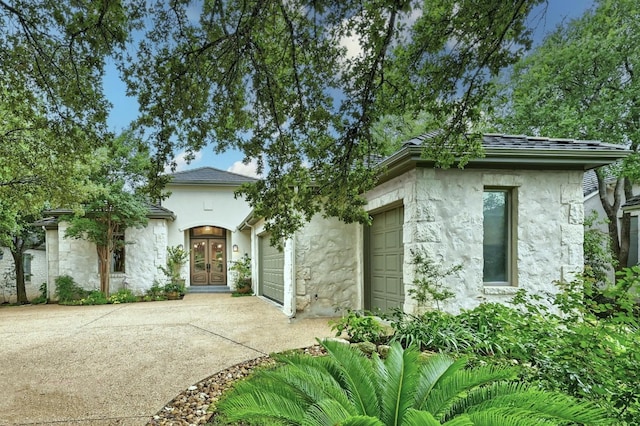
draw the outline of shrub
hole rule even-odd
[[[131,290],[127,289],[120,289],[117,293],[113,294],[109,297],[108,302],[113,304],[137,302],[139,299]]]
[[[63,275],[56,278],[55,282],[56,286],[55,294],[60,304],[68,304],[86,297],[89,293],[85,290],[77,285],[72,277],[67,275]]]
[[[535,424],[558,425],[572,422],[586,424],[608,424],[606,413],[591,404],[577,401],[560,393],[545,392],[525,384],[511,381],[517,377],[517,371],[513,368],[479,367],[465,370],[465,362],[441,355],[424,358],[413,348],[404,350],[396,343],[392,345],[384,362],[375,353],[371,359],[358,350],[336,342],[323,342],[329,356],[315,358],[308,355],[288,354],[275,356],[283,364],[271,370],[261,370],[246,380],[238,383],[219,403],[218,410],[226,421],[248,421],[252,424],[325,425],[376,425],[436,426],[443,423],[465,425],[479,424],[501,426],[508,424]]]
[[[48,283],[44,282],[39,286],[40,295],[33,299],[32,299],[31,303],[34,304],[44,304],[48,302],[47,291],[47,284]]]
[[[367,311],[359,311],[347,309],[347,314],[343,316],[339,319],[330,321],[331,330],[336,332],[336,337],[340,336],[345,332],[351,342],[367,342],[380,343],[385,334],[384,329],[377,318]]]
[[[84,305],[102,305],[106,304],[110,302],[101,291],[95,290],[89,293],[86,297],[78,301],[77,304]]]

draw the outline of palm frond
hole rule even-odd
[[[457,399],[463,396],[472,389],[499,381],[510,380],[517,378],[517,370],[510,368],[484,366],[471,369],[461,369],[441,380],[433,388],[422,406],[418,408],[431,412],[436,418],[440,418],[453,403]]]
[[[405,414],[402,425],[407,426],[440,426],[440,422],[433,417],[431,413],[424,411],[412,409],[408,409]]]
[[[442,354],[438,354],[428,358],[427,360],[423,362],[420,368],[420,376],[416,392],[414,408],[423,410],[425,402],[429,397],[431,390],[441,381],[454,374],[458,371],[463,368],[466,363],[464,359],[455,360],[448,356]]]
[[[401,424],[403,416],[408,409],[413,407],[418,378],[419,365],[418,361],[419,353],[415,348],[409,348],[404,351],[398,342],[392,344],[386,359],[382,361],[374,354],[373,361],[376,365],[379,378],[379,387],[381,406],[381,419],[386,425],[393,426]]]
[[[353,413],[346,410],[341,404],[334,400],[328,399],[324,399],[309,407],[305,414],[305,416],[301,425],[304,426],[332,426],[340,424],[349,418],[353,417]]]
[[[475,426],[533,426],[557,426],[557,423],[545,421],[505,412],[500,409],[494,409],[475,413],[469,413],[468,417],[472,422],[471,424]],[[444,423],[444,425],[451,426],[455,424],[453,420],[450,422]]]
[[[359,351],[341,343],[333,341],[326,341],[322,343],[329,355],[325,361],[325,368],[343,388],[347,392],[348,396],[356,410],[356,414],[375,417],[379,417],[380,411],[380,406],[376,390],[375,376],[371,361]]]
[[[374,417],[366,416],[357,416],[348,419],[341,423],[340,422],[340,426],[386,426],[380,420]]]
[[[273,424],[284,424],[282,425],[300,424],[304,418],[305,414],[300,405],[280,395],[269,392],[258,391],[250,394],[243,393],[241,394],[235,393],[225,398],[218,404],[217,409],[223,416],[226,419],[231,422],[243,420],[248,421],[256,420],[263,423],[268,420]]]
[[[519,392],[510,393],[504,392],[493,392],[494,396],[480,404],[470,407],[469,413],[473,413],[498,409],[505,413],[516,414],[521,417],[526,417],[538,421],[549,421],[553,424],[570,422],[591,425],[606,425],[612,423],[605,410],[588,401],[581,401],[564,394],[533,389],[522,388]],[[472,397],[477,399],[483,397],[474,395]]]

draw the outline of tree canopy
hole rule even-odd
[[[640,79],[638,75],[640,63],[640,6],[635,0],[597,0],[594,8],[581,17],[558,29],[527,57],[515,65],[503,92],[504,97],[496,99],[504,115],[496,121],[498,129],[505,132],[536,134],[553,137],[569,137],[629,145],[633,151],[637,151],[640,135]],[[618,178],[614,200],[607,199],[604,171],[598,171],[601,201],[609,220],[609,232],[619,269],[627,265],[630,219],[628,214],[624,214],[619,233],[617,213],[622,202],[632,196],[632,182],[640,177],[638,157],[634,154],[627,158],[623,168],[613,171]]]
[[[208,145],[218,152],[231,148],[242,150],[246,161],[256,160],[264,179],[241,190],[257,213],[267,218],[274,237],[286,236],[319,211],[352,223],[369,221],[360,195],[373,186],[377,174],[368,160],[384,151],[383,143],[372,137],[371,128],[383,115],[428,113],[445,129],[424,152],[447,167],[458,157],[463,159],[480,154],[480,139],[463,139],[468,123],[479,117],[481,101],[491,92],[491,80],[503,67],[513,64],[530,43],[526,17],[539,0],[479,1],[468,0],[406,1],[268,1],[260,0],[191,2],[187,0],[172,1],[170,7],[162,0],[152,4],[146,33],[124,71],[130,92],[138,96],[141,115],[136,123],[154,147],[157,167],[171,162],[174,150],[183,149],[192,154]],[[448,150],[440,149],[446,141]]]

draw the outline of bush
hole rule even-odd
[[[77,302],[82,305],[102,305],[106,304],[110,302],[103,293],[97,290],[93,290],[86,297]]]
[[[537,381],[545,389],[564,392],[573,396],[590,400],[606,408],[620,425],[640,425],[640,394],[637,387],[640,382],[640,337],[636,307],[625,289],[638,281],[637,274],[632,269],[623,271],[622,278],[628,282],[618,282],[619,290],[614,304],[597,302],[585,294],[585,280],[559,284],[559,293],[545,297],[530,295],[521,290],[513,299],[513,307],[492,303],[486,303],[455,316],[436,311],[417,316],[396,312],[392,316],[392,327],[396,330],[393,339],[405,346],[418,345],[423,349],[460,354],[471,357],[474,363],[481,365],[488,363],[496,365],[517,364],[527,368],[522,371],[523,379]]]
[[[56,278],[55,282],[56,286],[55,294],[60,304],[70,304],[86,297],[90,293],[77,285],[72,277],[67,275],[63,275]]]
[[[369,312],[365,311],[358,311],[347,309],[347,314],[339,319],[330,321],[331,330],[336,332],[336,337],[346,333],[350,342],[365,342],[380,343],[384,334],[384,329],[379,322],[380,321]]]
[[[113,294],[109,297],[108,302],[113,304],[124,303],[128,303],[137,302],[139,299],[131,290],[127,289],[120,289],[117,293]]]
[[[40,295],[33,299],[31,301],[32,304],[44,304],[48,302],[47,291],[47,284],[48,283],[44,282],[39,286]]]

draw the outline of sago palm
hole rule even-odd
[[[328,341],[322,343],[329,356],[319,357],[297,354],[288,354],[275,356],[283,364],[273,369],[259,371],[252,377],[239,383],[218,405],[218,412],[228,421],[243,421],[258,425],[379,426],[481,425],[485,426],[586,424],[590,425],[607,424],[605,413],[591,404],[577,401],[565,395],[541,391],[521,383],[514,382],[517,370],[510,368],[479,367],[465,370],[465,360],[454,360],[442,354],[424,358],[413,348],[403,350],[399,344],[393,344],[385,361],[375,355],[370,359],[359,351],[338,342]]]

